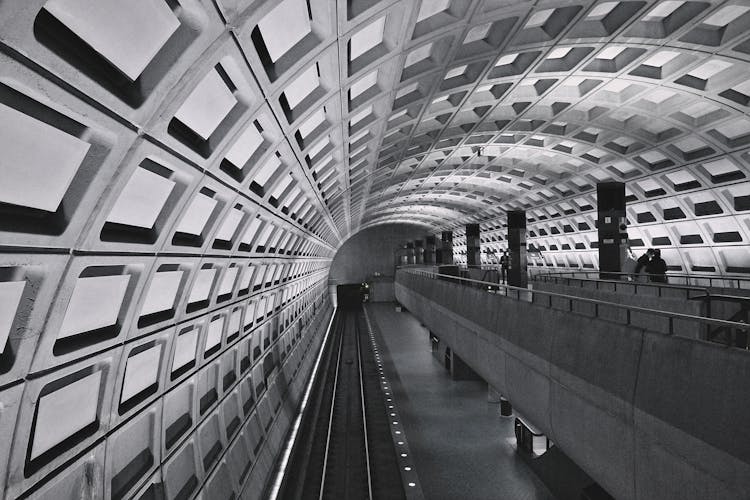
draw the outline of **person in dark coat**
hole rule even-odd
[[[649,277],[650,281],[665,283],[667,282],[666,274],[667,266],[666,262],[661,257],[661,253],[659,249],[655,249],[651,260],[646,264],[645,269]]]
[[[502,255],[500,259],[501,272],[502,284],[506,283],[507,274],[510,267],[510,257],[507,253],[507,250],[504,250]]]
[[[638,275],[644,267],[646,267],[654,256],[655,250],[650,247],[642,256],[637,259],[634,274]]]

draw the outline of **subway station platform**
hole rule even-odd
[[[523,500],[556,498],[516,452],[513,419],[499,416],[499,405],[487,402],[487,384],[483,381],[456,381],[432,354],[428,331],[408,312],[397,312],[393,303],[373,303],[365,306],[379,346],[386,375],[390,381],[395,404],[406,436],[425,499],[504,499]]]

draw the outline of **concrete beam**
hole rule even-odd
[[[396,298],[491,385],[507,397],[515,407],[616,498],[632,499],[741,498],[750,490],[750,439],[746,425],[737,425],[750,419],[750,403],[743,383],[750,374],[750,353],[681,337],[671,336],[581,314],[574,314],[443,281],[397,273]]]

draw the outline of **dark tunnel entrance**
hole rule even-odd
[[[345,284],[337,286],[337,293],[338,307],[346,309],[355,309],[361,307],[364,297],[363,285],[360,283],[355,284]]]

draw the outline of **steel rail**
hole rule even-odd
[[[326,440],[319,495],[319,500],[323,500],[326,492],[326,479],[332,440],[334,436],[334,427],[333,423],[336,410],[336,402],[340,387],[339,380],[339,375],[342,363],[344,362],[342,354],[345,336],[349,325],[349,320],[353,318],[353,322],[358,366],[358,380],[363,433],[365,460],[367,479],[368,499],[373,500],[372,479],[372,473],[370,461],[369,442],[367,427],[367,421],[364,390],[364,382],[362,368],[362,355],[360,338],[358,331],[357,319],[356,314],[342,318],[340,322],[341,328],[338,333],[340,333],[339,344],[335,360],[336,364],[336,369],[333,382],[333,391],[331,395],[331,401]]]
[[[344,334],[341,334],[339,340],[339,344],[336,357],[336,368],[333,385],[333,390],[331,398],[331,402],[324,457],[319,495],[319,500],[323,499],[325,488],[325,481],[328,463],[329,454],[332,436],[332,429],[333,425],[334,409],[336,401],[336,393],[338,389],[339,370],[340,370],[342,358],[341,356],[343,345]],[[346,326],[346,321],[341,321],[343,330]]]
[[[697,322],[706,325],[711,325],[719,327],[733,328],[746,331],[750,330],[750,324],[729,321],[690,315],[682,313],[671,312],[637,306],[626,305],[617,303],[546,291],[535,290],[490,282],[437,273],[421,269],[410,269],[399,269],[403,272],[432,279],[443,278],[447,281],[473,283],[489,287],[505,289],[507,297],[512,298],[508,291],[515,292],[516,300],[520,300],[521,294],[536,294],[549,297],[551,306],[552,297],[569,301],[571,305],[569,309],[572,310],[572,302],[578,302],[592,304],[596,307],[601,306],[610,307],[626,311],[628,320],[626,324],[630,324],[630,313],[635,312],[654,315],[669,318],[670,330],[669,334],[673,334],[673,319]]]

